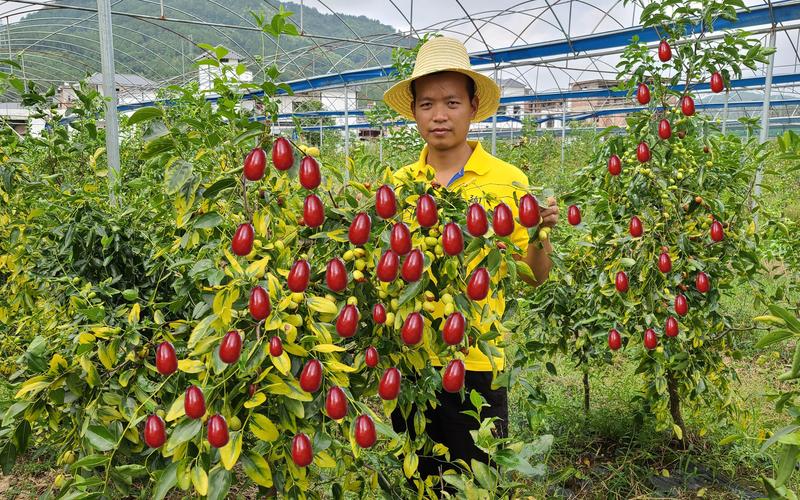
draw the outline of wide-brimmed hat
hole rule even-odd
[[[431,39],[420,47],[411,76],[399,82],[384,93],[384,101],[392,108],[402,116],[410,120],[414,120],[411,105],[413,98],[410,86],[411,82],[420,77],[434,73],[446,71],[458,72],[469,76],[475,83],[475,94],[478,98],[479,104],[473,122],[480,122],[494,115],[499,105],[500,89],[494,80],[471,69],[470,60],[465,47],[459,40],[448,37],[437,37]]]

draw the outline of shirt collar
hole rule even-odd
[[[473,151],[463,169],[464,172],[473,172],[478,175],[483,175],[488,171],[490,164],[488,152],[486,152],[479,141],[468,140],[467,142]],[[428,146],[426,143],[420,154],[418,161],[415,166],[416,173],[420,174],[426,171],[429,166],[427,163]]]

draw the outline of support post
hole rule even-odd
[[[491,143],[491,154],[496,156],[496,143],[497,121],[497,114],[496,111],[492,118]],[[498,73],[497,68],[495,68],[494,73],[494,79],[497,83]]]
[[[760,142],[763,144],[768,140],[769,134],[769,123],[770,107],[771,89],[773,76],[774,62],[774,53],[769,56],[765,81],[764,98],[761,120]],[[751,207],[755,207],[755,199],[760,197],[761,193],[761,184],[763,173],[763,164],[760,164],[757,168],[755,176],[755,183]],[[769,47],[774,49],[776,45],[776,32],[773,26],[773,30],[769,33]],[[758,213],[753,215],[756,226],[758,225]]]
[[[723,135],[726,133],[728,116],[728,107],[730,90],[729,87],[726,91],[724,98],[724,102],[722,120],[722,131]]]
[[[116,203],[115,194],[120,175],[119,128],[117,109],[118,102],[115,84],[115,68],[110,0],[97,0],[98,12],[99,37],[103,78],[103,92],[106,104],[105,122],[106,150],[109,173],[109,183],[110,199],[112,204]]]

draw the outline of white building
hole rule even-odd
[[[242,56],[232,50],[219,60],[221,66],[217,66],[206,64],[198,64],[198,75],[199,87],[201,91],[208,91],[212,89],[214,80],[222,75],[223,70],[223,66],[231,70],[227,72],[228,78],[233,78],[242,83],[249,83],[253,81],[253,76],[252,72],[246,69],[240,74],[237,74],[237,69],[242,60]],[[208,53],[204,53],[194,59],[196,62],[213,57]]]
[[[115,84],[119,105],[133,104],[152,101],[156,99],[156,92],[159,87],[157,83],[142,76],[131,74],[115,74]],[[74,83],[67,82],[59,86],[56,97],[59,109],[65,109],[70,108],[77,99],[75,89],[78,85]],[[95,73],[85,82],[103,95],[103,77],[102,73]]]

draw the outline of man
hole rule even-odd
[[[470,123],[483,121],[495,113],[499,104],[500,89],[493,80],[471,69],[466,49],[462,43],[452,38],[441,37],[431,39],[420,48],[411,77],[396,84],[384,94],[384,101],[401,115],[416,122],[420,134],[426,143],[417,162],[406,166],[395,173],[396,180],[408,178],[424,182],[432,171],[436,183],[449,188],[460,188],[465,198],[493,195],[508,203],[516,219],[518,211],[513,195],[520,197],[525,191],[514,185],[526,187],[528,183],[526,175],[517,168],[487,153],[477,141],[467,141]],[[426,431],[433,440],[445,444],[450,452],[450,461],[475,459],[486,462],[489,458],[475,445],[468,431],[479,427],[475,419],[460,412],[473,409],[468,397],[462,403],[460,395],[440,392],[438,396],[440,406],[425,412],[427,420]],[[506,388],[492,389],[492,362],[478,349],[473,347],[468,351],[465,361],[467,371],[465,383],[466,395],[473,389],[481,393],[490,406],[481,412],[483,418],[496,416],[496,433],[504,438],[507,434],[508,417]],[[525,261],[532,269],[535,279],[525,279],[530,285],[537,286],[546,280],[552,265],[549,256],[552,250],[549,240],[529,244],[527,228],[517,223],[511,238],[525,253],[514,258]],[[420,459],[418,470],[422,477],[441,474],[448,464],[430,457]],[[549,206],[541,211],[541,227],[554,227],[558,219],[556,200],[551,198],[548,202]],[[414,432],[413,413],[406,418],[398,410],[392,415],[393,425],[397,431]],[[502,315],[506,307],[502,296],[485,300],[496,314]],[[493,359],[499,371],[503,369],[502,350],[501,357]],[[431,362],[435,366],[442,365],[434,355]]]

